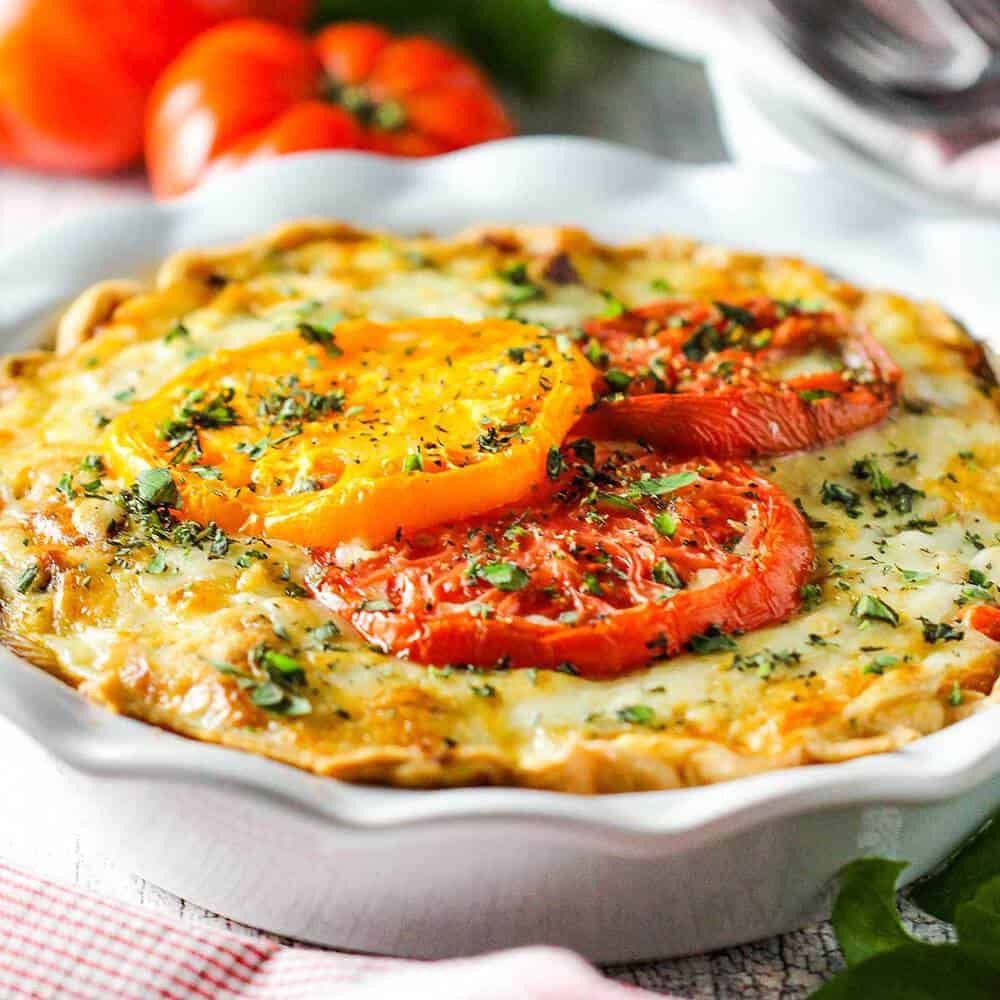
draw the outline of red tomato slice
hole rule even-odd
[[[349,563],[344,552],[316,551],[312,587],[321,601],[350,620],[367,642],[425,664],[559,668],[594,678],[614,676],[679,652],[697,635],[754,629],[782,619],[795,611],[814,556],[809,528],[787,495],[746,465],[702,460],[678,464],[640,446],[597,445],[581,439],[549,454],[548,477],[526,500],[483,516],[399,536]]]
[[[874,338],[833,313],[805,311],[791,303],[761,298],[738,305],[669,300],[632,310],[614,318],[592,320],[583,328],[591,338],[587,354],[605,373],[604,395],[610,396],[584,417],[577,432],[593,436],[642,439],[679,456],[707,454],[722,458],[777,454],[815,447],[877,423],[886,417],[898,396],[902,373]],[[837,369],[784,377],[775,367],[817,350],[833,355]]]

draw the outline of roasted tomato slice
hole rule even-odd
[[[782,619],[797,609],[814,553],[809,528],[786,494],[746,465],[703,460],[678,463],[638,446],[595,445],[585,439],[549,453],[548,477],[525,501],[482,516],[401,535],[369,552],[317,551],[311,584],[316,595],[377,647],[427,664],[559,668],[594,678],[614,676],[682,650],[696,635],[754,629]]]
[[[588,357],[605,373],[604,399],[586,417],[578,429],[582,435],[646,440],[679,456],[707,454],[722,458],[777,454],[815,447],[882,421],[896,401],[902,373],[874,338],[831,312],[806,311],[793,304],[759,297],[739,305],[668,299],[609,319],[595,319],[585,325]]]
[[[137,402],[113,420],[106,430],[106,451],[117,474],[129,480],[150,467],[171,467],[185,517],[232,531],[264,535],[314,547],[358,539],[373,545],[399,530],[413,530],[487,510],[522,497],[543,474],[549,449],[558,445],[593,397],[594,371],[577,351],[563,351],[547,330],[502,319],[466,323],[451,319],[415,319],[390,325],[348,320],[333,327],[301,322],[297,332],[282,333],[237,350],[221,350],[198,360],[147,400]]]

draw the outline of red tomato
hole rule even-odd
[[[971,609],[968,620],[971,627],[995,641],[1000,642],[1000,607],[989,605],[980,605]]]
[[[99,172],[123,168],[137,159],[142,149],[144,103],[159,74],[196,34],[226,18],[253,15],[278,19],[290,24],[301,23],[306,15],[309,0],[7,0],[0,11],[0,161],[48,170]]]
[[[195,40],[165,73],[152,96],[147,116],[146,157],[154,192],[160,197],[176,196],[199,183],[211,171],[233,167],[253,158],[305,150],[362,148],[395,155],[421,157],[512,134],[511,124],[479,68],[447,47],[422,37],[394,38],[376,25],[344,22],[324,30],[314,39],[258,20],[222,25]]]
[[[591,677],[615,676],[681,650],[698,635],[760,628],[796,611],[813,559],[812,537],[800,513],[782,491],[745,465],[704,460],[678,464],[636,446],[611,447],[580,440],[550,454],[549,477],[525,503],[508,506],[491,514],[398,537],[351,565],[339,565],[336,552],[315,552],[318,570],[313,590],[333,611],[347,616],[364,638],[380,648],[425,664],[559,668]]]
[[[577,432],[594,436],[639,438],[678,455],[710,454],[719,458],[777,454],[818,446],[882,421],[897,399],[902,373],[874,338],[829,312],[807,312],[792,304],[761,298],[738,305],[668,300],[584,325],[592,339],[587,354],[605,371],[604,401],[583,418]],[[834,354],[835,369],[782,377],[778,365],[818,349]]]

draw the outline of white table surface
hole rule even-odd
[[[150,908],[192,923],[223,927],[248,935],[261,934],[175,897],[121,867],[105,848],[99,831],[86,826],[65,782],[47,756],[6,722],[0,722],[0,858],[49,878]],[[626,58],[616,59],[618,86],[576,95],[572,115],[545,107],[522,110],[522,121],[530,131],[571,130],[640,145],[650,150],[688,160],[722,159],[724,154],[702,73],[689,63],[634,49]],[[615,978],[686,997],[742,1000],[803,998],[842,965],[829,925],[821,924],[788,935],[706,956],[608,969]],[[142,196],[143,184],[138,175],[97,182],[45,177],[0,170],[0,250],[35,230],[81,211],[94,210],[113,201]],[[925,935],[939,941],[943,929],[912,912],[907,915]]]

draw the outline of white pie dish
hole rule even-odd
[[[1000,804],[1000,738],[993,709],[890,755],[781,772],[704,788],[587,798],[509,788],[414,792],[344,785],[253,756],[193,742],[93,707],[69,689],[1,650],[0,710],[62,762],[65,777],[86,787],[84,799],[126,865],[186,898],[253,925],[343,947],[432,957],[538,940],[570,945],[599,960],[621,960],[697,951],[756,938],[800,924],[821,910],[828,880],[844,862],[863,853],[879,853],[912,860],[911,876],[927,868]],[[483,221],[570,223],[612,239],[675,231],[760,250],[797,252],[863,284],[887,285],[918,296],[931,294],[984,337],[997,304],[989,258],[1000,246],[1000,225],[971,218],[916,215],[829,175],[726,167],[686,167],[585,140],[522,138],[412,165],[349,154],[310,154],[258,166],[165,207],[142,202],[64,225],[0,256],[0,350],[24,346],[58,306],[94,280],[140,272],[175,249],[229,241],[297,217],[321,215],[406,231],[427,228],[445,232]]]

